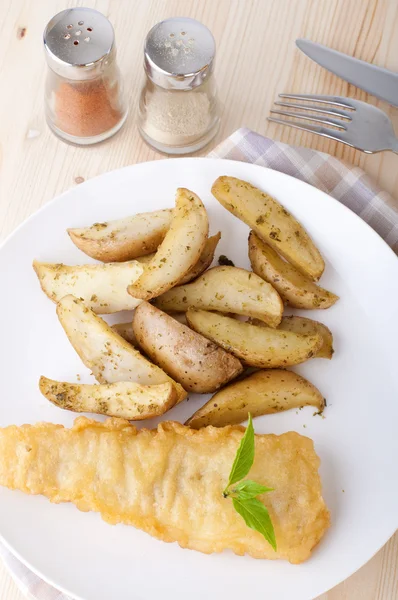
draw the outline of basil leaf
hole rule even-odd
[[[244,480],[237,484],[231,491],[232,494],[236,494],[237,500],[245,500],[249,499],[254,498],[259,495],[264,493],[273,491],[273,488],[266,487],[251,480]]]
[[[230,474],[227,488],[231,485],[243,479],[248,473],[254,461],[254,430],[251,415],[249,412],[249,417],[247,429],[241,441],[234,460]]]
[[[254,498],[244,500],[240,500],[236,498],[232,498],[233,504],[235,509],[242,517],[248,527],[262,534],[276,552],[277,547],[273,525],[267,509],[258,499]]]

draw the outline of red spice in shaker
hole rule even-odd
[[[60,137],[67,141],[79,144],[92,144],[106,139],[118,131],[124,122],[127,112],[122,92],[120,76],[116,63],[116,56],[113,27],[106,17],[97,11],[85,8],[76,8],[60,12],[49,22],[44,33],[44,41],[49,69],[46,86],[46,115],[49,126]]]

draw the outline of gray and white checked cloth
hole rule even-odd
[[[241,128],[234,133],[208,155],[212,158],[224,158],[258,164],[282,172],[306,182],[325,192],[344,204],[369,224],[389,245],[398,254],[398,210],[391,208],[394,202],[389,194],[381,190],[360,168],[350,166],[329,155],[309,149],[291,146],[263,137],[247,128]],[[13,578],[24,595],[31,600],[72,600],[43,581],[27,568],[4,547],[0,543],[0,555]]]

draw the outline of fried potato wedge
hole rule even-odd
[[[65,296],[71,294],[83,300],[87,306],[99,314],[107,314],[125,310],[133,310],[141,301],[132,297],[127,291],[128,285],[142,274],[144,267],[135,261],[123,263],[95,264],[72,266],[34,261],[33,267],[39,279],[42,290],[53,302],[58,302]]]
[[[181,285],[189,282],[195,279],[205,271],[211,264],[214,258],[216,248],[221,238],[221,232],[218,233],[208,238],[201,255],[198,261],[183,278],[178,284]],[[136,260],[142,264],[148,264],[156,254],[151,254],[140,257]]]
[[[287,316],[283,317],[278,329],[281,330],[293,332],[302,335],[311,335],[319,334],[322,338],[323,342],[321,347],[313,357],[331,359],[334,353],[333,344],[333,337],[332,333],[328,327],[322,323],[305,317],[297,316]]]
[[[152,385],[170,382],[175,386],[178,396],[178,401],[185,399],[187,394],[180,384],[171,379],[164,371],[149,361],[135,348],[121,337],[100,317],[91,310],[80,300],[71,295],[62,298],[57,307],[57,315],[73,347],[83,362],[91,371],[99,383],[114,383],[122,381],[128,381],[146,385]]]
[[[274,287],[279,293],[285,303],[295,308],[308,309],[325,309],[330,307],[338,300],[338,296],[317,285],[308,277],[302,274],[298,269],[281,258],[273,248],[264,242],[252,231],[249,236],[249,257],[253,271]]]
[[[295,316],[287,316],[283,317],[281,322],[278,327],[279,330],[290,331],[303,335],[313,335],[318,333],[322,338],[323,342],[321,347],[314,356],[314,358],[322,358],[331,359],[334,353],[333,344],[333,335],[327,326],[317,321],[305,317]],[[251,319],[250,323],[254,325],[263,326],[267,325],[257,319]]]
[[[147,302],[142,302],[135,312],[133,319],[133,331],[140,346],[153,362],[157,364],[184,387],[188,392],[203,393],[213,392],[237,376],[244,370],[238,359],[204,337]]]
[[[260,327],[225,316],[200,310],[189,309],[186,314],[187,320],[190,327],[203,335],[240,359],[247,365],[262,368],[268,368],[285,367],[301,363],[313,357],[320,348],[323,342],[322,337],[318,334],[310,336],[305,336],[289,331],[282,331],[268,327]]]
[[[300,271],[314,280],[318,280],[324,271],[325,266],[323,258],[303,226],[278,202],[272,197],[245,181],[232,177],[222,176],[215,181],[212,187],[212,193],[219,202],[228,210],[248,225],[257,235],[281,254]]]
[[[118,382],[110,384],[91,385],[85,384],[74,384],[52,380],[41,376],[39,384],[40,391],[48,400],[60,408],[73,411],[100,414],[132,420],[140,420],[147,419],[162,415],[176,403],[178,396],[176,388],[169,382],[156,385],[142,385],[132,382]]]
[[[194,308],[219,311],[225,313],[232,313],[254,317],[262,320],[272,327],[276,327],[282,319],[283,304],[279,295],[271,285],[265,282],[255,274],[240,268],[228,266],[211,268],[192,283],[174,288],[154,300],[157,307],[167,312],[171,311],[184,312],[189,308]]]
[[[128,342],[134,346],[138,348],[138,343],[135,337],[132,326],[132,321],[129,322],[114,324],[111,327],[116,333]]]
[[[71,239],[77,247],[87,255],[102,262],[121,262],[128,261],[140,256],[154,252],[163,240],[170,226],[173,214],[172,208],[151,212],[138,214],[118,220],[102,223],[96,223],[86,228],[72,228],[67,230]]]
[[[185,423],[193,429],[198,429],[211,425],[217,427],[238,424],[246,420],[249,412],[254,417],[283,411],[308,405],[316,407],[318,411],[322,412],[325,405],[324,398],[317,388],[302,376],[290,371],[277,369],[269,371],[259,371],[239,381],[232,383],[218,392]]]
[[[190,282],[200,276],[210,266],[213,261],[216,248],[221,238],[221,232],[220,232],[208,238],[198,261],[178,283],[178,285],[182,285]]]
[[[148,300],[162,294],[175,285],[190,271],[198,261],[206,244],[209,226],[207,212],[202,202],[196,194],[184,188],[178,188],[176,198],[176,205],[170,227],[151,262],[143,265],[144,273],[127,288],[132,297]]]

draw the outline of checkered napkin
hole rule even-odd
[[[325,192],[344,204],[367,222],[390,246],[398,255],[398,211],[391,207],[395,203],[390,195],[381,190],[360,168],[348,165],[329,155],[309,149],[291,146],[263,137],[253,131],[243,128],[238,130],[218,146],[208,157],[215,158],[225,158],[257,164],[280,171],[304,181]],[[13,578],[24,595],[31,600],[71,600],[70,598],[44,582],[27,568],[4,547],[0,543],[0,555]]]

